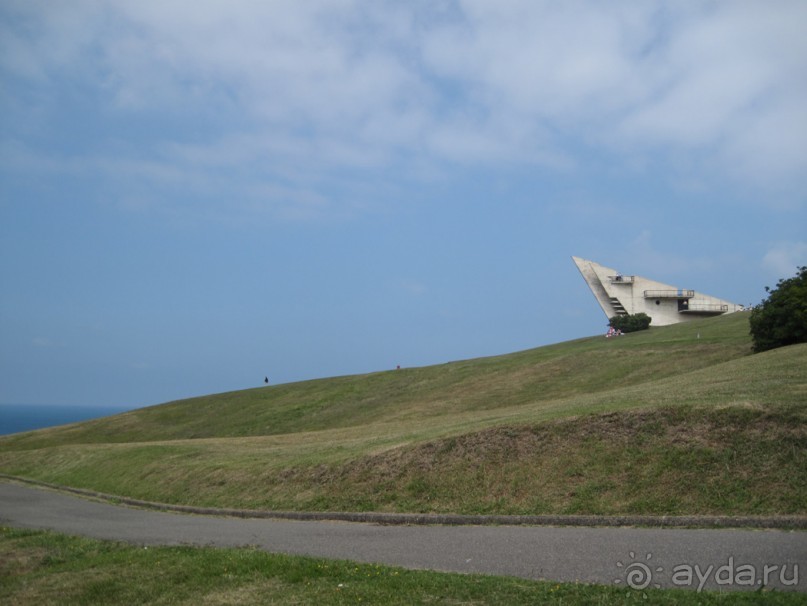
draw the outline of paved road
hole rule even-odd
[[[771,587],[807,592],[807,533],[801,531],[546,527],[502,526],[387,526],[360,523],[233,518],[177,514],[123,507],[29,486],[0,482],[0,525],[53,530],[64,533],[148,545],[175,545],[256,546],[267,551],[395,565],[409,568],[516,576],[522,578],[589,582],[641,588],[651,586],[734,590],[758,588],[763,583]]]

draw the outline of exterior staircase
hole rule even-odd
[[[617,316],[623,316],[628,315],[628,312],[620,302],[617,297],[610,297],[609,299],[612,306]]]

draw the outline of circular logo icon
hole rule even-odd
[[[636,557],[635,552],[630,552],[629,555],[634,561],[627,565],[627,566],[620,561],[617,562],[617,567],[621,568],[625,568],[625,573],[624,578],[615,579],[614,583],[619,584],[624,581],[627,586],[636,590],[642,590],[650,586],[653,581],[653,572],[663,572],[663,567],[658,567],[653,570],[649,565],[641,561],[635,561]],[[645,558],[648,563],[652,557],[652,554],[647,553]],[[653,586],[657,588],[661,586],[656,583]]]
[[[628,566],[626,570],[625,581],[627,585],[633,589],[640,590],[647,588],[652,581],[652,572],[648,566],[640,562],[634,562]]]

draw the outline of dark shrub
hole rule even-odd
[[[653,318],[642,312],[630,315],[619,315],[610,318],[609,322],[610,326],[625,333],[648,329]]]
[[[750,331],[753,338],[755,352],[760,352],[788,345],[807,342],[807,267],[799,267],[796,276],[786,280],[781,278],[774,289],[764,288],[769,294],[768,298],[752,310],[750,321]]]

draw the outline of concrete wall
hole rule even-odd
[[[616,270],[579,257],[572,257],[575,263],[607,317],[623,314],[634,314],[643,312],[652,318],[651,326],[663,326],[742,310],[743,306],[685,288],[681,288],[634,275],[622,275]]]

